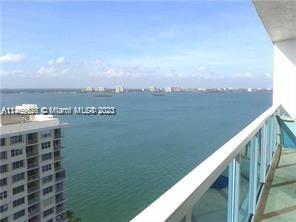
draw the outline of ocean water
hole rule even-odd
[[[118,112],[116,116],[109,117],[95,116],[60,116],[61,121],[69,123],[69,125],[65,130],[64,144],[66,148],[63,151],[65,168],[67,177],[66,186],[67,207],[73,210],[77,216],[82,218],[82,222],[124,222],[131,219],[184,176],[271,105],[272,95],[266,91],[257,93],[191,93],[169,94],[165,96],[153,96],[148,93],[134,93],[116,94],[111,97],[95,97],[91,94],[54,93],[1,94],[1,106],[16,105],[24,103],[32,103],[41,106],[115,106]]]

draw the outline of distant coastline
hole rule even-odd
[[[152,91],[147,88],[142,89],[136,88],[127,88],[123,91],[126,92],[137,92],[141,93],[148,92],[154,93],[153,92],[175,93],[182,93],[186,92],[199,93],[216,93],[237,92],[269,92],[273,90],[270,88],[205,88],[201,89],[197,88],[187,88],[180,90],[182,91],[174,92],[166,92],[162,90],[156,91]],[[3,94],[10,94],[31,93],[81,93],[98,94],[107,92],[110,93],[114,93],[117,91],[113,88],[105,88],[104,91],[100,92],[96,91],[85,91],[84,89],[80,88],[47,88],[33,89],[26,88],[22,89],[0,89],[0,93]]]

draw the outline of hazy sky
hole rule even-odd
[[[272,71],[272,45],[251,1],[196,1],[180,2],[176,1],[150,2],[133,2],[119,1],[115,2],[99,1],[86,2],[82,1],[68,1],[2,2],[1,24],[2,30],[2,47],[0,61],[1,67],[0,71],[2,88],[48,88],[97,86],[113,87],[119,84],[129,87],[146,87],[153,85],[163,87],[171,85],[177,85],[183,87],[271,87]]]

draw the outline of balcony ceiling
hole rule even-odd
[[[264,25],[266,30],[273,42],[290,39],[296,38],[296,0],[253,0],[255,6],[258,14],[262,21]]]

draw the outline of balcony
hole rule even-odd
[[[27,169],[30,170],[34,169],[39,167],[39,163],[37,162],[31,162],[33,163],[28,163],[27,165]]]
[[[29,218],[31,218],[37,216],[39,213],[40,215],[40,207],[37,203],[36,205],[34,205],[28,208],[28,212]]]
[[[57,194],[56,197],[56,204],[60,203],[64,201],[65,201],[65,199],[63,195],[63,193],[59,193],[61,194]]]
[[[39,151],[38,145],[30,145],[32,146],[27,146],[26,148],[26,152],[27,158],[37,157],[39,155],[38,151]]]
[[[29,219],[29,222],[39,222],[40,220],[40,216],[38,215],[35,216]]]
[[[34,186],[29,188],[28,189],[28,194],[31,194],[40,190],[40,187],[37,185]]]
[[[55,177],[56,183],[63,181],[64,181],[65,177],[66,177],[65,172],[65,170],[61,171],[57,173],[56,173]]]
[[[40,187],[39,181],[35,181],[28,183],[27,187],[28,189],[28,194],[31,194],[37,191],[39,191]]]
[[[63,166],[62,166],[61,162],[55,162],[54,164],[54,168],[55,172],[59,172],[64,170]]]
[[[37,197],[29,199],[28,200],[28,205],[29,207],[34,205],[40,202],[40,199]]]
[[[38,143],[38,133],[30,133],[32,134],[27,134],[26,139],[26,144],[29,145],[35,144]]]
[[[253,220],[260,209],[263,200],[262,195],[267,196],[266,191],[269,178],[277,165],[280,158],[281,149],[281,139],[282,135],[279,131],[279,126],[276,117],[287,113],[281,106],[273,106],[266,111],[199,165],[132,220],[132,222],[141,222],[180,221],[184,222],[195,221],[229,221],[233,222]]]
[[[61,215],[56,216],[56,222],[65,222],[66,220],[65,215],[63,214],[59,214]]]
[[[65,209],[63,204],[64,203],[60,204],[56,207],[56,214],[59,214],[65,211]]]
[[[59,193],[64,191],[64,186],[62,181],[61,183],[57,184],[56,185],[56,193]]]
[[[61,152],[59,151],[55,151],[54,154],[54,162],[60,161],[64,158],[61,156]]]
[[[35,170],[28,171],[27,176],[28,180],[28,184],[29,183],[37,179],[39,179],[39,169],[33,169]]]
[[[55,151],[58,150],[63,149],[61,148],[65,148],[62,146],[61,140],[59,139],[57,139],[53,141],[53,146]]]
[[[58,139],[63,137],[63,134],[61,129],[55,129],[54,132],[54,139]]]

